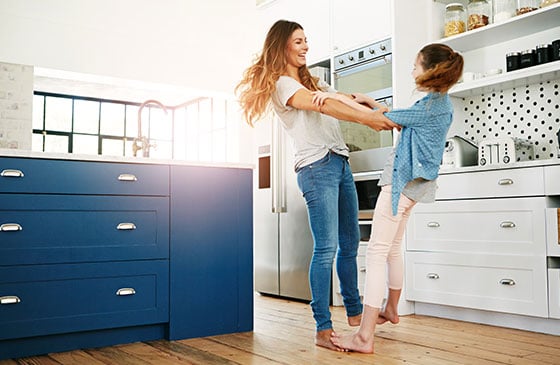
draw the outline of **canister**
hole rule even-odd
[[[520,53],[518,52],[512,52],[507,54],[506,55],[506,68],[507,72],[517,70],[520,68]]]
[[[462,33],[466,31],[467,15],[465,8],[461,3],[451,3],[446,6],[445,10],[444,29],[444,37],[446,37]]]
[[[535,57],[536,59],[535,51],[534,49],[530,49],[528,50],[522,51],[520,55],[520,68],[524,68],[532,66],[534,66],[536,62]]]
[[[491,19],[491,11],[492,11],[490,2],[486,0],[469,0],[467,7],[468,18],[467,23],[467,29],[470,30],[476,29],[485,26],[489,24]]]
[[[499,23],[511,18],[516,15],[516,10],[517,0],[493,0],[493,23]]]
[[[538,9],[541,3],[537,0],[517,0],[516,16],[517,15],[521,15]]]
[[[560,60],[560,39],[559,39],[552,42],[552,60],[555,61]]]
[[[552,46],[549,44],[541,44],[536,46],[536,64],[542,64],[547,63],[552,61]]]

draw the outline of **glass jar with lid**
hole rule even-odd
[[[491,3],[487,0],[469,0],[467,7],[468,18],[467,23],[467,30],[473,30],[485,26],[489,24],[491,19]]]
[[[499,23],[504,21],[516,15],[517,0],[493,0],[493,23]]]
[[[462,33],[466,31],[467,15],[465,8],[462,3],[451,3],[446,6],[445,10],[444,29],[444,37],[446,37]]]
[[[517,0],[516,16],[517,15],[521,15],[538,9],[540,5],[540,1],[538,0]]]
[[[560,3],[560,0],[542,0],[540,4],[540,6],[541,8],[558,3]]]

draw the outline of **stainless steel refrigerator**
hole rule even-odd
[[[257,171],[254,175],[254,241],[255,287],[256,292],[306,300],[311,299],[308,277],[309,265],[313,248],[313,241],[309,226],[308,217],[305,201],[298,187],[295,173],[293,167],[294,153],[292,140],[283,129],[276,115],[271,115],[255,124],[255,131],[257,150]]]

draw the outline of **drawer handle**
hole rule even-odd
[[[436,228],[440,227],[440,224],[437,222],[430,222],[426,225],[431,228]]]
[[[502,285],[512,286],[516,284],[514,280],[512,279],[503,279],[498,282]]]
[[[125,173],[119,175],[118,178],[119,181],[126,181],[133,182],[138,180],[136,176],[132,174]]]
[[[21,302],[20,298],[16,296],[4,296],[0,297],[0,303],[1,305],[16,304]]]
[[[427,276],[428,279],[439,279],[439,275],[436,273],[428,273]]]
[[[503,221],[505,222],[501,222],[500,227],[503,228],[515,228],[516,226],[514,222],[508,221]]]
[[[24,173],[20,170],[14,169],[4,169],[0,174],[0,176],[5,177],[18,177],[16,178],[24,177]]]
[[[118,230],[135,230],[136,228],[135,224],[133,223],[119,223],[117,227]]]
[[[22,226],[16,223],[6,223],[1,225],[0,226],[0,231],[5,232],[16,231],[20,231],[22,230]]]
[[[366,267],[361,267],[359,270],[360,272],[365,273],[366,271]]]
[[[515,182],[513,180],[509,178],[504,178],[506,179],[501,179],[498,181],[498,185],[511,185]]]
[[[135,295],[136,293],[135,289],[133,288],[121,288],[117,290],[116,295],[120,296],[124,296]]]

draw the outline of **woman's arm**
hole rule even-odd
[[[359,110],[333,98],[326,98],[320,106],[313,103],[313,94],[308,89],[302,88],[295,92],[291,98],[287,100],[287,105],[298,109],[314,111],[329,115],[335,118],[365,125],[375,130],[390,130],[394,128],[400,129],[400,126],[396,124],[382,114],[388,111],[386,107],[375,111],[363,106]]]

